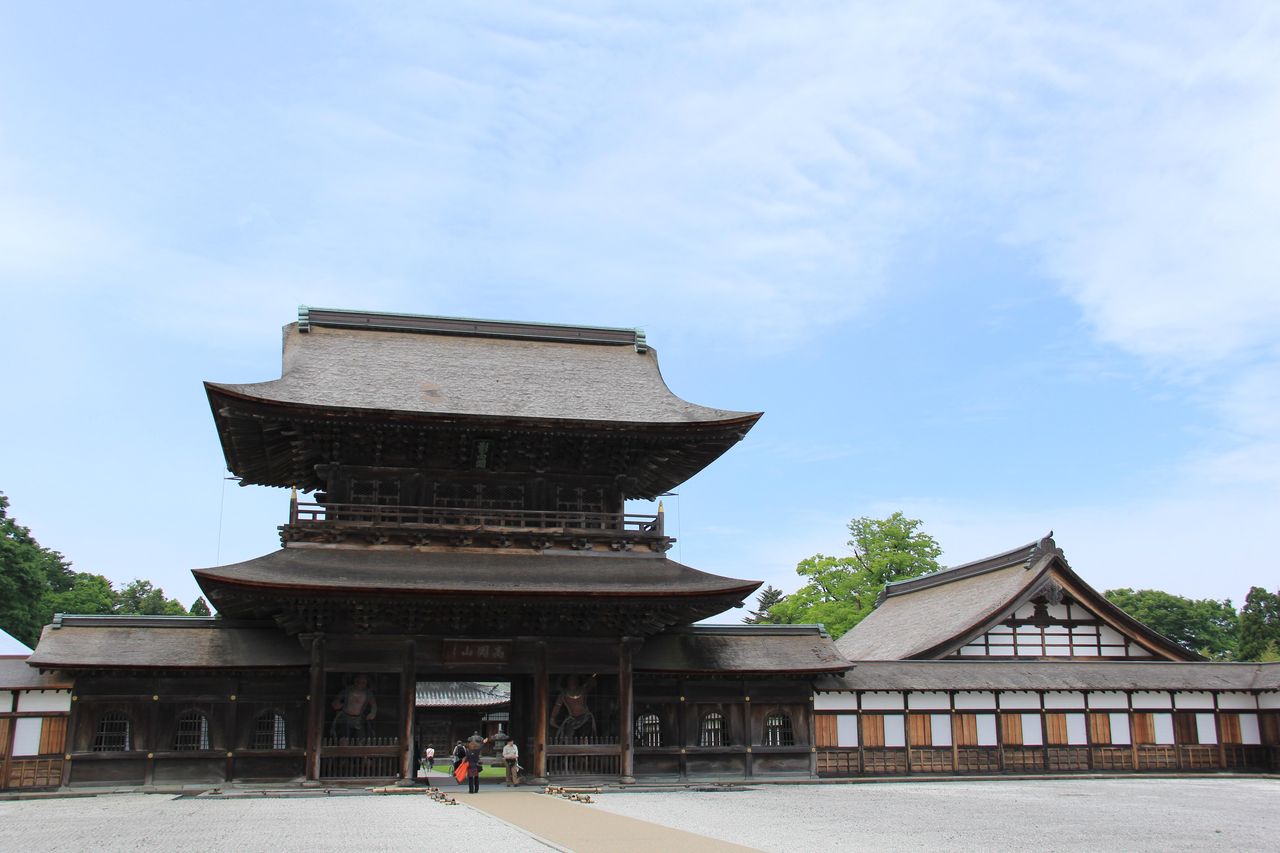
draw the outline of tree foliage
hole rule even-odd
[[[750,615],[742,619],[745,624],[777,624],[777,617],[772,614],[772,608],[780,602],[784,597],[783,591],[770,585],[766,586],[758,595],[756,610],[750,611]]]
[[[135,580],[117,592],[109,580],[101,575],[73,571],[71,564],[60,553],[41,546],[26,528],[9,517],[9,499],[0,492],[0,627],[28,646],[35,647],[43,626],[51,621],[54,613],[105,614],[151,614],[184,615],[188,612],[177,600],[165,598],[162,588],[155,588],[150,581]]]
[[[937,560],[942,550],[933,537],[920,531],[921,520],[907,518],[899,511],[885,519],[859,518],[850,521],[852,556],[837,557],[817,554],[799,562],[797,573],[808,580],[802,588],[769,607],[769,613],[774,621],[787,624],[822,623],[834,638],[841,636],[871,612],[880,593],[888,582],[914,577],[940,569]]]
[[[1236,659],[1249,661],[1276,660],[1280,654],[1280,590],[1273,594],[1264,588],[1255,586],[1249,590],[1239,616],[1239,630]]]
[[[1141,622],[1191,651],[1196,652],[1215,660],[1231,659],[1235,652],[1239,620],[1231,601],[1208,599],[1194,600],[1158,590],[1134,590],[1127,587],[1103,592],[1107,599]]]
[[[198,597],[192,604],[189,609],[189,614],[193,616],[210,616],[211,612],[207,603],[203,597]]]

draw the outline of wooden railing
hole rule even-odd
[[[620,533],[663,536],[663,514],[647,515],[622,513],[578,512],[430,507],[332,503],[324,504],[291,501],[290,525],[383,525],[404,528],[435,528],[494,529],[524,531],[614,531]]]

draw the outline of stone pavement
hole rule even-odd
[[[749,853],[756,849],[710,838],[687,831],[600,810],[593,805],[541,793],[541,789],[523,788],[513,790],[500,788],[488,788],[473,796],[464,793],[457,797],[464,805],[497,818],[532,835],[554,847],[574,853],[650,853],[658,851],[686,851],[690,853]]]

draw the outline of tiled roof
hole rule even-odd
[[[43,674],[35,667],[28,665],[26,655],[0,655],[0,690],[65,689],[71,688],[71,682],[62,676],[51,674]]]
[[[416,707],[492,707],[510,704],[510,693],[497,688],[472,682],[416,682]]]
[[[71,668],[128,669],[280,668],[307,667],[310,657],[296,638],[288,637],[275,626],[245,626],[214,617],[63,616],[60,623],[45,627],[36,649],[29,660],[32,665],[50,669]]]
[[[808,673],[841,671],[852,665],[840,655],[831,639],[818,625],[728,625],[695,625],[666,632],[649,638],[636,655],[634,666],[637,671],[707,673]]]
[[[1032,691],[1045,690],[1280,690],[1280,663],[1224,663],[1157,661],[1096,661],[944,660],[940,661],[858,661],[845,676],[824,678],[815,685],[819,691],[861,690],[912,690],[917,691],[984,690]]]

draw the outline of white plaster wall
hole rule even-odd
[[[1125,694],[1117,691],[1109,691],[1107,692],[1092,692],[1088,694],[1088,706],[1092,709],[1128,709],[1128,699]]]
[[[1038,714],[1021,714],[1022,721],[1023,744],[1027,746],[1039,746],[1043,745],[1043,738],[1041,716]]]
[[[1175,742],[1172,715],[1165,713],[1157,713],[1153,715],[1153,725],[1156,745],[1173,745]]]
[[[996,706],[996,697],[994,693],[984,692],[960,692],[955,695],[955,708],[962,710],[994,710]]]
[[[1259,709],[1280,709],[1280,691],[1272,691],[1260,694],[1257,701]]]
[[[1127,713],[1112,713],[1108,715],[1110,719],[1111,741],[1113,745],[1131,745],[1131,737],[1130,720]]]
[[[1175,707],[1181,710],[1196,709],[1213,709],[1213,699],[1211,694],[1207,692],[1189,692],[1179,691],[1174,694],[1174,701]]]
[[[1170,694],[1166,692],[1144,692],[1140,691],[1134,693],[1132,699],[1134,709],[1172,708],[1172,703]]]
[[[886,747],[905,747],[905,716],[891,714],[884,716],[884,738]]]
[[[944,747],[952,745],[952,726],[950,714],[933,714],[930,721],[931,725],[931,738],[933,746]]]
[[[1046,709],[1083,709],[1085,705],[1085,697],[1083,693],[1077,692],[1050,692],[1045,694],[1044,700]]]
[[[815,695],[814,704],[815,710],[823,711],[840,710],[856,710],[857,706],[856,694],[840,692],[820,692]]]
[[[38,755],[42,722],[42,718],[17,718],[15,722],[15,729],[13,751],[13,756],[25,756]]]
[[[978,714],[976,717],[977,738],[979,746],[996,746],[998,742],[996,730],[996,715],[992,714]]]
[[[904,704],[903,695],[897,691],[887,693],[863,693],[861,697],[862,709],[875,711],[882,710],[904,710]]]
[[[1218,697],[1218,708],[1225,710],[1255,710],[1258,706],[1257,698],[1253,695],[1248,693],[1221,693]]]
[[[12,708],[12,701],[13,695],[11,691],[4,690],[0,690],[0,711],[9,712]]]
[[[999,704],[1001,709],[1037,709],[1041,708],[1039,695],[1032,692],[1000,692],[999,697]]]
[[[1215,714],[1211,713],[1198,713],[1195,715],[1197,731],[1197,739],[1200,744],[1217,744],[1218,740],[1215,722]]]
[[[907,694],[908,708],[912,710],[950,710],[950,699],[947,693],[941,692],[913,692]]]
[[[1065,718],[1067,731],[1068,745],[1088,745],[1086,717],[1084,714],[1066,714]]]
[[[1242,744],[1256,745],[1261,744],[1260,732],[1258,715],[1253,713],[1240,713],[1239,720],[1241,739]]]
[[[837,715],[837,745],[843,747],[858,747],[858,717],[854,715]]]
[[[26,712],[69,711],[71,704],[71,696],[70,691],[23,691],[18,694],[18,710]]]

